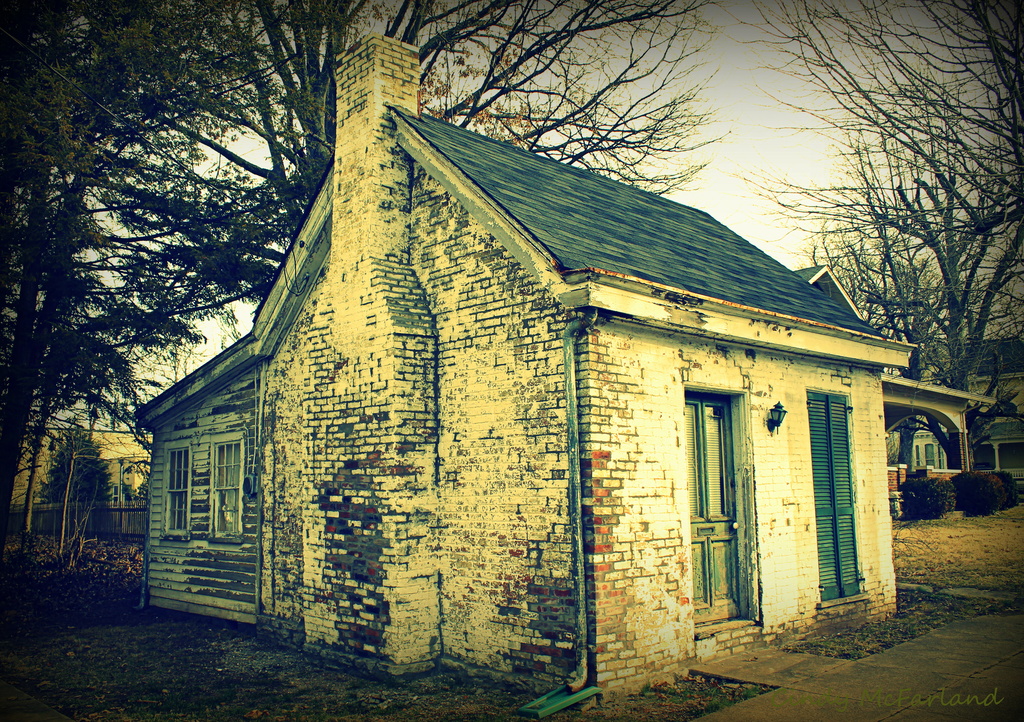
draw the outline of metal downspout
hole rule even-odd
[[[583,543],[584,533],[582,515],[582,483],[580,458],[579,421],[576,366],[577,360],[575,347],[578,339],[596,318],[596,311],[586,316],[577,317],[570,322],[563,333],[563,363],[566,401],[568,478],[568,510],[572,543],[572,570],[574,581],[574,595],[576,606],[576,624],[579,643],[577,647],[577,664],[572,678],[568,684],[572,692],[578,692],[586,685],[589,678],[588,655],[591,643],[587,621],[587,601]]]
[[[254,612],[258,620],[262,612],[262,575],[264,560],[264,486],[262,458],[263,452],[263,422],[265,406],[266,380],[268,361],[262,359],[257,365],[254,376],[257,384],[256,395],[254,432],[255,444],[253,468],[256,497],[256,565],[254,583]]]
[[[519,709],[520,716],[538,719],[598,694],[601,690],[596,686],[587,686],[592,674],[588,664],[588,654],[592,646],[587,619],[587,600],[583,542],[582,481],[580,458],[579,425],[575,345],[578,339],[596,321],[597,311],[591,311],[570,321],[563,333],[563,368],[566,404],[567,433],[568,485],[567,499],[568,503],[569,531],[572,545],[572,575],[574,582],[573,593],[576,611],[577,649],[576,666],[569,682]]]
[[[151,517],[152,495],[152,469],[150,469],[150,476],[146,504],[146,517],[145,530],[143,542],[144,547],[143,552],[143,562],[140,585],[139,598],[139,602],[133,609],[140,612],[148,607],[148,582],[150,555],[150,538],[152,515]]]

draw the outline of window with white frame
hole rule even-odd
[[[213,448],[213,532],[215,536],[233,536],[241,533],[241,505],[242,445],[240,441],[224,443],[214,443]]]
[[[165,531],[169,533],[185,534],[188,530],[189,514],[190,457],[189,448],[169,449],[168,456],[167,483],[165,509],[166,516]]]

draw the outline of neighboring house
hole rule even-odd
[[[140,487],[149,475],[149,455],[132,433],[119,432],[98,432],[102,460],[106,461],[111,477],[111,503],[118,503],[134,499]]]
[[[99,429],[91,432],[100,452],[100,458],[105,461],[110,474],[111,484],[110,502],[118,503],[134,495],[149,473],[149,454],[138,441],[133,432],[105,429]],[[62,432],[62,429],[51,429],[36,461],[37,465],[33,497],[38,501],[49,475],[53,447]],[[29,469],[23,469],[15,479],[12,507],[24,507],[28,489]]]
[[[154,432],[147,584],[151,604],[246,621],[312,652],[374,672],[422,672],[443,665],[478,669],[540,687],[568,682],[622,692],[683,671],[695,661],[748,644],[889,616],[895,610],[881,370],[906,364],[908,347],[886,340],[851,311],[747,243],[705,213],[417,114],[418,53],[413,47],[373,35],[340,59],[336,158],[248,335],[140,410],[140,418]],[[781,426],[768,420],[784,407]]]
[[[981,366],[971,381],[972,392],[963,392],[924,383],[901,380],[885,385],[887,409],[887,428],[892,429],[907,416],[927,415],[938,421],[955,440],[954,445],[961,452],[953,458],[948,458],[946,452],[933,434],[923,430],[915,433],[910,468],[912,473],[949,475],[963,469],[998,470],[1009,472],[1019,483],[1024,482],[1024,422],[1008,417],[997,418],[980,427],[981,436],[968,439],[964,411],[970,406],[993,407],[996,402],[996,397],[979,394],[987,390],[993,374],[997,372],[1000,387],[1010,393],[1009,401],[1018,409],[1024,408],[1024,341],[1012,339],[991,342],[993,353]],[[899,383],[902,388],[894,390],[894,383]]]
[[[889,433],[889,484],[892,515],[900,516],[900,486],[910,476],[937,476],[949,478],[963,470],[972,468],[971,449],[966,413],[969,407],[990,405],[994,401],[991,397],[891,375],[883,375],[882,383],[886,429]],[[950,459],[931,432],[921,431],[915,432],[910,464],[897,464],[900,441],[898,429],[908,418],[928,417],[942,427],[956,453]]]
[[[914,466],[917,470],[923,468],[947,470],[952,468],[949,463],[945,451],[934,435],[928,432],[919,432],[915,434],[912,455]],[[958,468],[958,460],[954,460],[954,465]]]
[[[1011,418],[993,420],[985,430],[988,438],[979,445],[975,452],[975,463],[978,468],[1006,471],[1012,475],[1020,485],[1024,482],[1024,422]],[[1018,411],[1024,410],[1024,339],[1008,339],[996,343],[993,355],[979,370],[975,386],[979,390],[988,386],[993,374],[998,373],[999,384],[1013,393],[1010,401]]]

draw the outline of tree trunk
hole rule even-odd
[[[29,474],[27,482],[24,514],[22,526],[22,534],[29,534],[32,530],[32,520],[34,505],[35,488],[39,465],[39,457],[42,449],[43,429],[38,427],[32,438],[29,465]]]
[[[904,425],[899,427],[898,431],[899,435],[899,442],[898,463],[906,465],[908,469],[913,469],[913,443],[916,431],[912,426]]]
[[[34,331],[39,285],[36,273],[31,273],[22,281],[17,303],[9,369],[5,381],[6,392],[2,413],[2,429],[0,433],[0,563],[2,563],[15,480],[22,455],[22,445],[26,435],[38,376],[38,368],[33,368],[34,346]]]
[[[75,468],[75,464],[77,453],[73,451],[70,461],[62,508],[58,549],[58,555],[63,555],[66,533],[68,518],[68,510],[70,499]]]
[[[960,453],[959,442],[954,435],[949,433],[934,419],[927,417],[926,420],[930,431],[936,439],[944,451],[946,459],[946,466],[949,468],[955,468],[953,464],[954,460],[959,466],[960,460]]]

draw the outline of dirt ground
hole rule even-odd
[[[1024,504],[986,517],[965,517],[897,523],[894,533],[894,559],[897,581],[933,585],[941,588],[965,587],[1012,592],[1024,595]]]
[[[223,722],[251,719],[272,722],[383,722],[473,720],[484,722],[519,722],[516,709],[534,700],[538,695],[496,686],[492,681],[459,674],[440,674],[409,680],[375,681],[327,667],[291,649],[279,647],[256,635],[252,626],[154,608],[136,611],[141,557],[137,548],[112,544],[91,544],[78,571],[62,571],[45,540],[38,540],[36,549],[22,555],[10,544],[11,562],[0,571],[0,678],[78,721]],[[671,685],[658,685],[604,707],[560,712],[555,719],[567,722],[686,721],[764,691],[768,688],[689,676]]]
[[[327,668],[314,660],[257,637],[251,627],[157,609],[134,610],[142,554],[131,546],[93,543],[78,570],[62,570],[44,540],[37,540],[35,548],[21,552],[9,545],[10,562],[0,569],[0,677],[75,719],[96,721],[211,722],[247,720],[332,722],[430,720],[476,720],[494,722],[520,720],[515,711],[536,695],[498,687],[487,680],[452,674],[383,683]],[[1024,548],[1024,509],[1024,505],[993,517],[920,522],[897,528],[896,563],[900,581],[1018,591],[1022,594],[1021,552]],[[899,613],[894,620],[799,643],[797,650],[852,659],[874,653],[956,619],[983,614],[1024,611],[1024,600],[1008,603],[909,592],[898,595]],[[688,678],[592,709],[560,712],[554,719],[570,722],[690,720],[767,689],[709,679]]]

